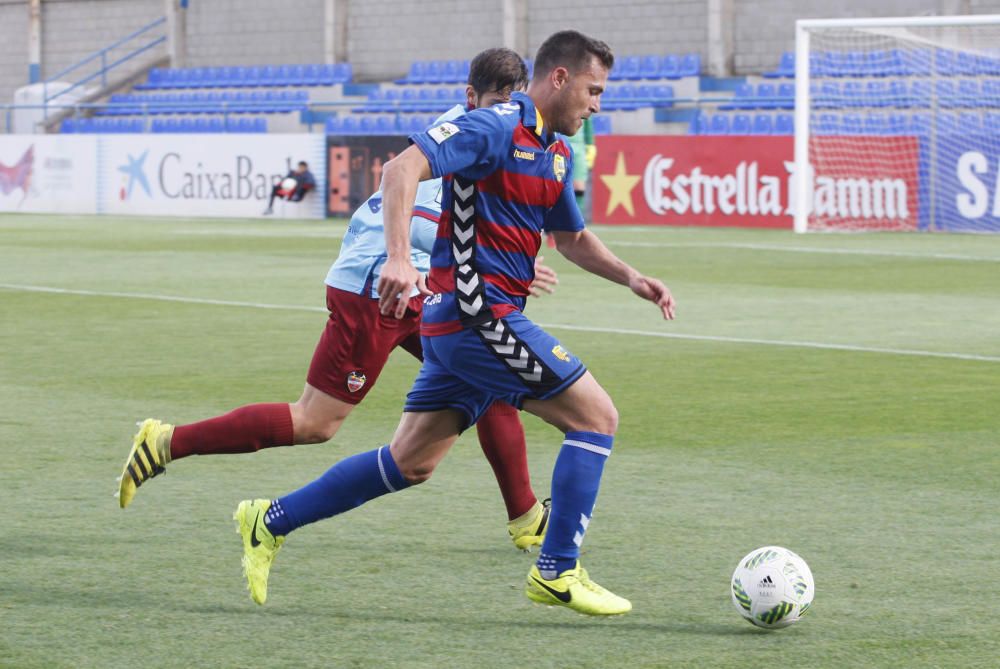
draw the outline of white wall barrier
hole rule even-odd
[[[287,172],[289,163],[306,160],[317,181],[317,188],[300,203],[275,202],[275,216],[293,218],[324,218],[325,206],[325,137],[319,134],[217,135],[132,135],[0,136],[0,211],[178,216],[239,217],[260,217],[268,202],[272,185]]]
[[[97,138],[93,136],[0,135],[0,212],[65,213],[95,213],[97,206]]]

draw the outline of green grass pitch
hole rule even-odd
[[[190,423],[250,402],[295,400],[324,320],[322,279],[338,248],[344,222],[244,221],[1,215],[0,220],[0,534],[0,666],[47,669],[91,667],[779,667],[997,667],[1000,656],[1000,454],[1000,237],[936,235],[811,235],[745,230],[595,228],[618,255],[671,286],[678,303],[678,320],[664,324],[655,308],[547,253],[562,279],[556,295],[532,301],[528,313],[583,359],[617,402],[622,423],[585,546],[584,563],[597,580],[634,602],[631,615],[605,621],[531,605],[521,592],[532,557],[515,552],[506,535],[503,505],[473,432],[463,436],[428,484],[293,534],[273,567],[268,605],[256,607],[245,590],[231,512],[240,498],[283,494],[313,479],[339,458],[388,441],[418,365],[403,352],[394,355],[377,387],[330,443],[231,457],[190,458],[173,464],[121,512],[112,493],[137,420],[150,416]],[[810,562],[818,590],[810,615],[788,630],[766,633],[742,621],[730,603],[729,577],[739,557],[762,544],[786,545]],[[525,415],[534,486],[543,497],[560,440],[555,430]]]

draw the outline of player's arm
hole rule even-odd
[[[410,225],[419,182],[431,178],[431,166],[423,152],[416,146],[411,146],[384,165],[382,182],[384,231],[388,258],[382,268],[378,288],[380,312],[385,315],[394,314],[396,318],[402,318],[406,310],[411,287],[416,285],[422,294],[429,295],[422,276],[413,266],[411,260],[411,236]]]
[[[645,276],[613,254],[598,237],[587,229],[579,231],[552,231],[557,249],[569,260],[587,271],[619,284],[626,285],[637,295],[659,306],[665,319],[670,320],[674,318],[675,303],[669,289],[658,279]]]

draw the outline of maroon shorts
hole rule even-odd
[[[419,359],[423,359],[419,333],[422,302],[419,296],[411,299],[405,316],[398,320],[391,316],[384,316],[379,312],[378,300],[327,286],[327,307],[330,313],[327,323],[315,350],[307,377],[307,383],[338,399],[351,404],[358,404],[375,384],[392,350],[399,345]]]

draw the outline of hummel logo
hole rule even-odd
[[[258,547],[261,543],[257,536],[257,529],[261,516],[260,510],[259,510],[255,519],[254,526],[251,535],[251,547]]]
[[[532,576],[532,579],[534,583],[540,586],[564,603],[569,603],[571,600],[571,595],[568,590],[564,592],[553,589],[540,580]]]

